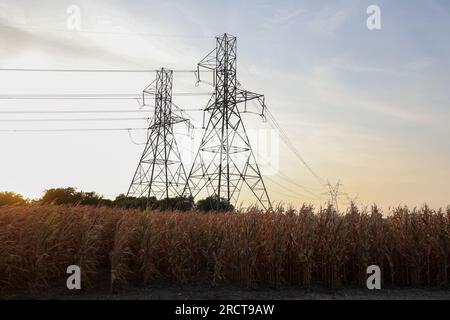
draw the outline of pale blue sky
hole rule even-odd
[[[450,63],[450,2],[443,0],[333,1],[96,1],[0,1],[0,67],[71,68],[157,68],[163,65],[175,69],[193,69],[196,63],[214,47],[214,36],[226,32],[238,36],[238,78],[248,90],[265,93],[270,108],[308,162],[325,178],[334,181],[340,178],[351,197],[359,195],[359,201],[368,204],[376,202],[385,206],[402,204],[419,205],[425,201],[436,207],[446,205],[450,198]],[[17,191],[31,197],[39,196],[44,188],[71,185],[109,195],[125,192],[142,148],[131,144],[127,133],[91,134],[0,134],[0,140],[7,148],[0,171],[0,189]],[[83,92],[140,91],[152,78],[140,75],[90,76],[86,78],[76,75],[65,77],[48,74],[0,74],[0,94],[15,93]],[[285,148],[281,146],[280,163],[285,173],[317,193],[322,192],[321,187]],[[300,191],[280,177],[270,177],[291,189],[291,193],[268,182],[273,200],[295,203],[313,200],[291,195]],[[381,6],[382,30],[371,31],[366,28],[366,8],[372,4]],[[72,3],[81,7],[82,32],[68,31],[66,8]],[[49,108],[36,102],[0,102],[0,108]],[[178,80],[180,90],[190,88],[192,77],[187,76]],[[204,100],[186,99],[179,102],[190,106],[201,107]],[[249,117],[248,124],[263,128],[257,119]],[[136,139],[144,139],[144,133],[136,133]],[[85,107],[103,107],[97,103]]]

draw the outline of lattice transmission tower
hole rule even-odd
[[[341,183],[339,179],[336,184],[332,185],[329,181],[325,185],[326,188],[328,188],[328,191],[322,194],[329,197],[329,199],[328,203],[331,205],[339,212],[339,197],[343,196],[347,196],[347,193],[340,192],[340,188],[344,185],[342,184]]]
[[[262,109],[261,113],[263,117],[265,109],[264,96],[242,89],[237,79],[236,72],[236,59],[237,55],[236,37],[225,34],[216,38],[216,48],[205,57],[198,65],[198,78],[200,82],[200,68],[205,68],[213,71],[214,78],[213,83],[215,90],[205,110],[210,116],[198,151],[189,174],[186,188],[195,198],[202,190],[206,189],[208,195],[217,198],[217,210],[222,198],[230,204],[237,204],[243,184],[249,188],[256,199],[256,202],[264,208],[271,208],[271,203],[242,119],[240,114],[247,111],[247,101],[255,100]]]
[[[154,115],[149,125],[146,144],[132,181],[128,191],[127,196],[154,198],[160,200],[184,195],[190,195],[190,191],[186,187],[187,178],[180,154],[174,134],[174,125],[181,123],[189,123],[189,120],[177,114],[177,110],[172,102],[173,71],[162,68],[156,72],[156,78],[143,92],[143,104],[147,96],[153,96],[155,105]]]

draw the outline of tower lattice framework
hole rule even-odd
[[[143,153],[128,191],[127,196],[142,197],[161,199],[182,196],[183,194],[190,195],[186,190],[186,185],[187,179],[185,170],[174,134],[174,125],[184,122],[188,123],[188,119],[184,118],[173,110],[172,97],[173,71],[162,68],[156,72],[156,78],[143,92],[143,97],[144,105],[146,96],[154,96],[155,110],[148,129],[147,140]]]
[[[195,197],[205,188],[209,196],[217,197],[217,206],[219,206],[220,200],[224,199],[233,205],[237,204],[243,186],[247,186],[256,199],[256,203],[267,209],[271,207],[271,203],[242,119],[240,114],[246,111],[248,101],[255,100],[262,108],[262,116],[265,109],[264,96],[242,89],[237,79],[236,72],[237,42],[236,37],[225,34],[216,38],[216,48],[205,57],[198,65],[198,69],[205,68],[213,71],[215,91],[205,110],[210,116],[198,151],[189,174],[186,189]],[[197,75],[200,79],[200,71]]]

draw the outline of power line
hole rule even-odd
[[[269,118],[272,122],[276,129],[278,129],[281,134],[281,137],[287,146],[291,151],[297,158],[308,170],[316,179],[319,183],[319,184],[323,185],[325,184],[325,180],[320,177],[311,167],[304,159],[298,151],[294,144],[292,142],[289,137],[285,131],[279,124],[269,109],[267,109],[267,113],[269,116]]]
[[[318,195],[311,191],[307,188],[306,187],[299,184],[290,178],[285,174],[279,170],[277,170],[277,175],[279,176],[286,181],[302,189],[317,199],[322,198],[322,196]],[[258,158],[259,159],[263,158],[258,151],[259,150],[255,150],[255,152]],[[287,189],[286,187],[282,186],[284,189],[288,191],[293,192],[291,189]],[[273,181],[273,179],[267,178],[265,179],[271,180]],[[281,185],[274,181],[277,185],[281,186]]]
[[[146,143],[140,143],[135,141],[132,136],[131,131],[132,130],[128,130],[128,135],[131,142],[136,145],[140,146],[142,145],[146,145]]]
[[[52,72],[75,73],[154,73],[158,71],[154,69],[92,69],[58,68],[0,68],[0,72]],[[174,73],[193,73],[202,72],[202,73],[209,72],[213,72],[209,70],[186,70],[180,69],[178,70],[173,70]]]
[[[277,171],[279,172],[277,174],[283,179],[289,183],[298,187],[302,189],[306,192],[318,199],[323,197],[319,195],[310,190],[304,186],[299,184],[281,171]]]
[[[7,96],[18,97],[105,97],[103,96],[110,97],[132,97],[141,96],[141,93],[61,93],[57,94],[4,94],[0,96],[4,97],[3,96],[9,97]]]
[[[34,110],[12,111],[0,111],[0,114],[86,114],[107,113],[148,113],[149,111],[150,110],[146,110],[142,109],[144,110]]]
[[[128,133],[130,141],[134,144],[140,146],[145,145],[148,143],[146,142],[137,142],[133,137],[131,134],[131,130],[128,130]],[[190,152],[193,154],[193,151],[181,145],[177,147]],[[173,132],[174,135],[187,135],[179,132]]]
[[[52,72],[85,73],[152,73],[156,70],[148,69],[69,69],[54,69],[48,68],[50,69],[42,68],[0,68],[0,71],[5,72]],[[193,71],[185,70],[188,72],[195,72]]]
[[[179,111],[188,112],[203,112],[206,110],[202,109],[178,109]]]
[[[33,95],[29,94],[5,94],[0,96],[0,100],[61,100],[97,100],[95,99],[112,100],[120,99],[129,100],[133,100],[142,99],[142,95],[138,94],[134,95],[135,94],[37,94]],[[213,94],[209,92],[180,92],[178,93],[173,93],[173,96],[209,96]]]
[[[135,117],[137,118],[79,118],[71,119],[67,118],[63,119],[0,119],[0,122],[64,122],[71,121],[69,122],[76,121],[128,121],[143,120],[147,120],[151,119],[149,117],[139,118]]]
[[[271,193],[275,193],[282,196],[295,199],[299,200],[298,197],[299,196],[295,196],[285,193],[275,190],[271,190]]]
[[[65,129],[18,129],[20,130],[12,129],[0,129],[1,134],[2,133],[24,133],[55,132],[93,132],[100,131],[98,132],[105,131],[129,131],[148,130],[148,128],[71,128]]]
[[[273,179],[272,179],[269,177],[265,176],[265,179],[278,186],[288,192],[293,196],[291,197],[298,198],[300,197],[307,198],[311,199],[311,197],[300,193],[298,193],[279,183]]]
[[[142,99],[141,94],[135,94],[115,93],[111,94],[101,93],[96,93],[94,94],[4,94],[0,95],[0,99],[5,100],[27,100],[25,99],[37,100],[44,99],[42,100],[61,99],[65,99],[69,100],[74,99],[112,99],[110,100],[119,99]]]
[[[8,95],[10,96],[0,96],[0,100],[138,100],[143,98],[141,97],[110,97],[106,96],[102,97],[98,96],[99,97],[86,97],[82,96],[78,97],[69,97],[59,96],[61,97],[53,96],[40,97],[34,96],[14,96]]]
[[[210,92],[200,92],[198,93],[195,92],[191,93],[173,93],[172,96],[210,96],[214,93]]]
[[[183,114],[181,115],[183,115],[187,116],[190,120],[194,122],[195,120],[190,116],[185,113],[185,110],[184,110],[176,104],[172,102],[172,104],[171,102],[172,106],[176,108],[176,110],[177,110]]]

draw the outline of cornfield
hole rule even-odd
[[[337,213],[332,207],[316,209],[306,205],[297,211],[278,208],[270,212],[264,212],[255,208],[236,213],[218,213],[180,212],[164,213],[78,206],[0,206],[0,294],[13,294],[20,291],[37,291],[58,286],[65,286],[66,268],[70,265],[77,265],[81,267],[83,290],[97,287],[100,278],[107,276],[111,291],[119,290],[127,285],[150,286],[156,283],[184,284],[221,285],[238,285],[246,288],[295,286],[305,288],[316,286],[339,288],[346,286],[365,287],[367,277],[366,268],[371,265],[381,266],[383,286],[401,287],[422,286],[438,287],[449,285],[448,269],[450,260],[450,209],[434,211],[427,207],[411,210],[402,206],[385,215],[375,206],[368,210],[361,211],[353,205],[344,213]]]

